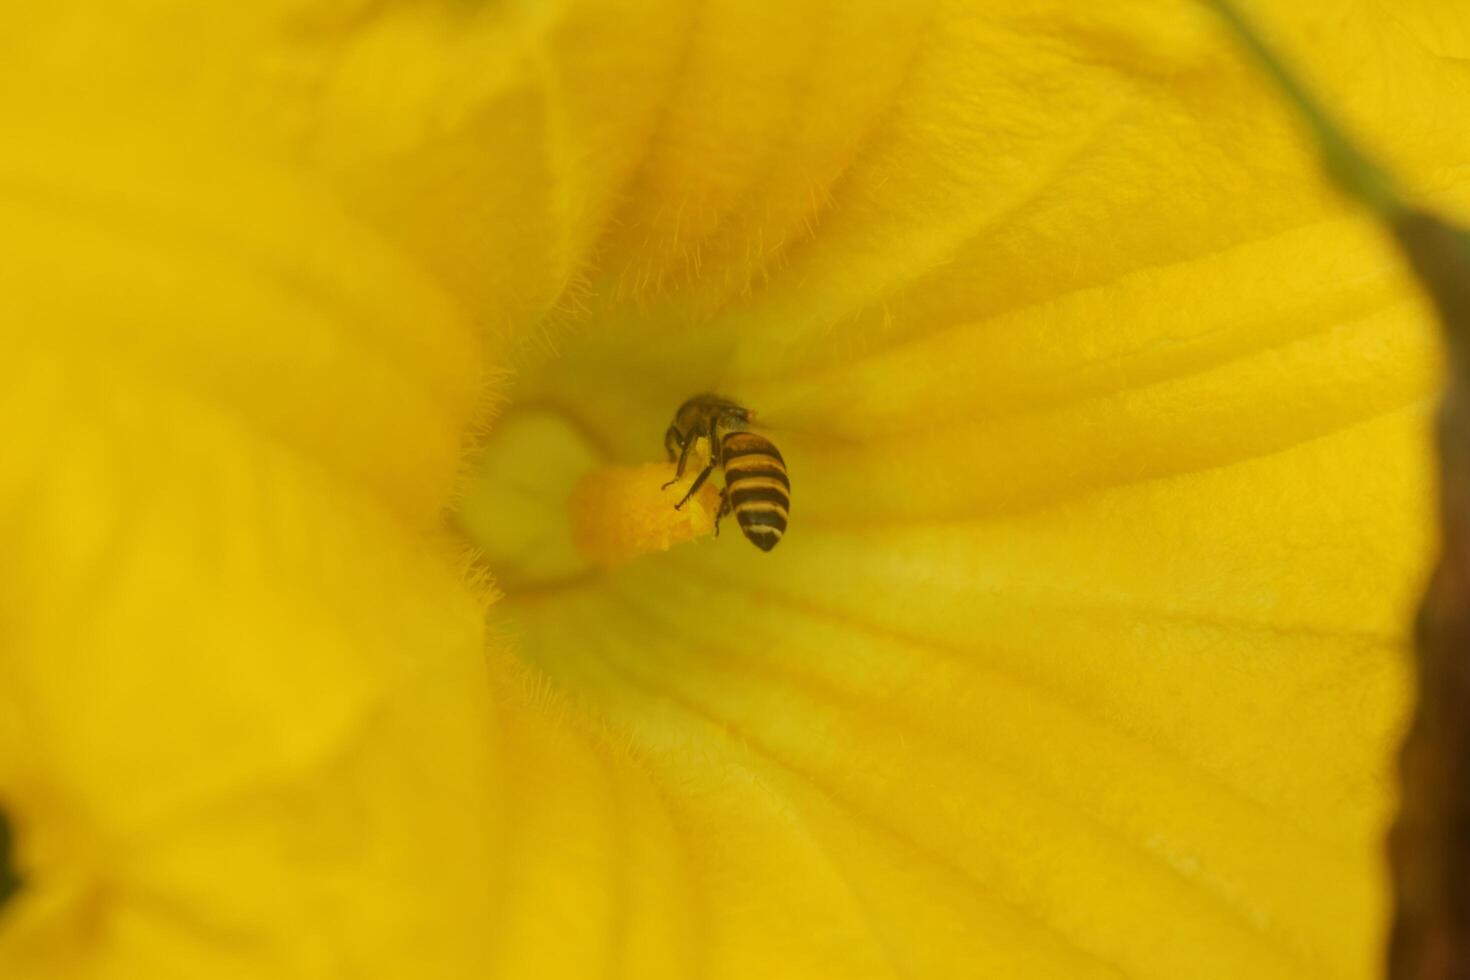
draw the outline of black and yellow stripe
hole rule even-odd
[[[721,444],[721,462],[723,466],[728,503],[747,539],[764,551],[769,551],[780,541],[786,529],[790,502],[790,485],[783,458],[775,446],[762,436],[746,431],[734,431],[724,435]]]

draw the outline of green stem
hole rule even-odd
[[[1391,178],[1358,149],[1307,88],[1230,0],[1201,0],[1214,9],[1248,52],[1257,60],[1315,136],[1327,171],[1346,193],[1374,210],[1382,217],[1392,220],[1401,217],[1408,209]]]

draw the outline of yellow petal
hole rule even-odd
[[[440,290],[390,247],[287,175],[173,141],[160,120],[137,111],[99,157],[79,158],[62,125],[7,129],[0,171],[0,264],[7,309],[0,400],[7,451],[0,466],[6,548],[0,664],[0,798],[15,829],[23,888],[0,914],[0,973],[8,977],[261,977],[459,975],[492,962],[481,931],[498,906],[499,765],[483,648],[483,599],[457,570],[456,546],[434,532],[459,463],[462,441],[482,396],[477,336]]]
[[[22,976],[912,976],[1367,977],[1377,969],[1378,833],[1389,803],[1386,761],[1403,703],[1402,622],[1424,556],[1427,473],[1418,432],[1436,368],[1427,318],[1387,252],[1316,180],[1287,120],[1191,5],[794,3],[260,4],[206,17],[195,4],[137,0],[104,19],[83,4],[32,11],[4,71],[7,108],[0,285],[18,313],[5,393],[9,455],[0,474],[14,553],[0,583],[5,619],[0,798],[17,823],[26,888],[0,919],[0,972]],[[591,468],[653,463],[674,405],[708,388],[749,401],[787,458],[794,487],[791,533],[767,556],[733,535],[589,576],[565,494]],[[1320,77],[1348,80],[1347,115],[1414,182],[1446,203],[1465,199],[1466,136],[1441,109],[1466,95],[1441,15],[1377,2],[1278,11],[1280,41]],[[491,439],[458,517],[505,588],[482,663],[478,593],[435,531],[465,441],[507,338],[522,369],[496,433],[539,419],[525,453]]]
[[[1137,10],[1088,24],[1057,11],[937,8],[908,34],[891,26],[842,51],[848,84],[874,104],[793,122],[772,167],[741,137],[774,132],[829,79],[822,61],[778,96],[719,104],[654,144],[645,185],[596,257],[598,306],[512,389],[507,425],[522,404],[559,411],[613,462],[656,460],[672,408],[693,392],[715,389],[757,409],[792,472],[792,527],[770,556],[732,538],[549,588],[510,581],[498,613],[528,659],[639,748],[695,839],[694,871],[713,975],[1363,977],[1377,974],[1384,907],[1379,839],[1391,802],[1389,761],[1405,704],[1404,628],[1427,554],[1429,481],[1422,428],[1438,370],[1432,323],[1389,248],[1315,176],[1311,154],[1253,73],[1183,10],[1162,42]],[[1326,7],[1279,14],[1276,32],[1317,76],[1347,79],[1347,115],[1371,139],[1392,139],[1396,166],[1444,203],[1470,201],[1462,173],[1470,142],[1443,126],[1435,107],[1462,95],[1463,81],[1381,6]],[[721,91],[711,72],[767,58],[765,40],[725,29],[715,59],[693,62],[682,92]],[[529,453],[515,477],[533,485],[558,467]],[[787,23],[769,58],[803,45]]]

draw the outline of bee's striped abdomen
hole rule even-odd
[[[729,432],[722,439],[721,455],[729,504],[745,536],[759,548],[768,552],[781,540],[787,525],[790,485],[783,459],[774,445],[762,436],[746,431]]]

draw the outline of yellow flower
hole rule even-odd
[[[519,4],[121,0],[18,8],[0,65],[0,283],[7,343],[0,382],[6,558],[0,577],[0,806],[13,828],[20,889],[0,910],[0,975],[7,977],[956,977],[1371,977],[1386,911],[1378,842],[1391,802],[1387,760],[1404,710],[1403,625],[1426,558],[1428,475],[1421,430],[1437,367],[1429,316],[1378,233],[1337,201],[1268,92],[1192,4],[577,2]],[[1446,208],[1470,201],[1470,138],[1458,121],[1470,25],[1430,4],[1364,0],[1272,10],[1278,38],[1409,181]],[[792,526],[770,555],[708,529],[712,496],[677,516],[659,491],[664,428],[680,400],[710,389],[752,405],[792,472]]]

